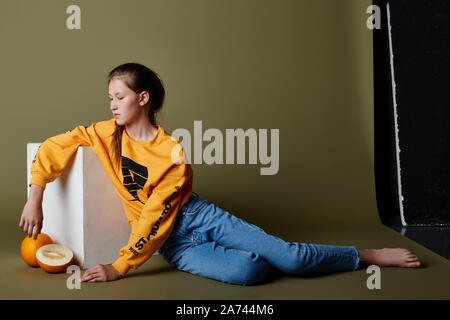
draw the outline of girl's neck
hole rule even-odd
[[[153,125],[150,122],[147,117],[141,117],[140,120],[135,121],[125,126],[127,133],[132,139],[140,141],[150,141],[153,139],[157,132],[157,128]]]

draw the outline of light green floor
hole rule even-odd
[[[0,299],[209,299],[286,299],[290,300],[309,299],[450,299],[450,262],[419,244],[382,225],[376,226],[359,226],[351,228],[320,229],[297,230],[288,234],[284,230],[282,238],[288,241],[341,245],[354,245],[358,248],[404,247],[413,251],[422,261],[424,267],[416,269],[381,268],[381,289],[369,290],[365,284],[370,275],[364,270],[352,271],[313,277],[303,277],[287,275],[262,285],[246,287],[228,284],[179,271],[164,261],[160,255],[153,257],[137,270],[130,270],[126,278],[118,281],[103,283],[81,283],[81,289],[68,290],[65,283],[70,274],[48,274],[41,269],[28,267],[22,260],[19,251],[19,245],[22,234],[18,234],[15,240],[2,241],[1,252],[2,265]],[[271,229],[271,234],[279,236],[282,234]]]

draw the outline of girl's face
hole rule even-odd
[[[112,111],[118,125],[126,125],[131,123],[135,121],[145,114],[144,106],[147,102],[145,91],[140,94],[135,93],[133,90],[129,89],[123,81],[114,77],[109,84],[109,91],[110,107]]]

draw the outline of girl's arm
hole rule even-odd
[[[169,236],[174,226],[177,213],[181,207],[183,199],[188,198],[192,192],[192,183],[193,173],[189,164],[183,164],[181,165],[174,165],[173,169],[164,177],[154,189],[150,197],[147,201],[138,220],[132,226],[131,234],[127,245],[120,249],[119,254],[119,258],[111,265],[124,277],[130,268],[136,269],[154,254],[163,244]]]
[[[29,197],[25,205],[20,219],[19,226],[28,236],[33,236],[34,239],[36,239],[42,228],[43,214],[42,210],[42,206],[43,194],[44,190],[41,186],[33,184],[31,187]]]
[[[30,191],[28,199],[25,205],[19,223],[19,227],[29,236],[33,236],[35,240],[42,229],[43,215],[42,207],[43,193],[47,183],[54,181],[62,172],[70,160],[76,152],[79,146],[91,146],[95,132],[95,123],[88,127],[79,126],[65,133],[51,137],[45,140],[39,147],[34,158],[30,169],[32,176],[30,183]]]
[[[30,169],[32,176],[29,186],[36,184],[45,189],[47,183],[54,181],[55,179],[59,177],[70,160],[76,152],[79,146],[92,146],[95,134],[95,123],[88,127],[83,126],[79,126],[63,134],[60,134],[49,138],[40,145],[33,161]]]

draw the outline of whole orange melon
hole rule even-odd
[[[39,267],[38,261],[36,259],[36,253],[38,249],[42,246],[53,243],[51,237],[43,233],[39,233],[35,241],[32,237],[26,236],[22,242],[20,250],[23,260],[30,266],[35,267]]]

